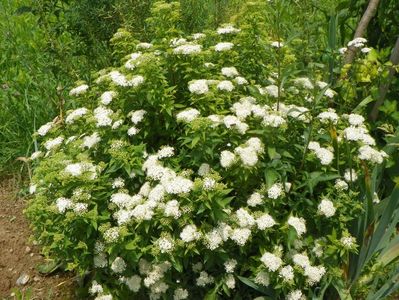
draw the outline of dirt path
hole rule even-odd
[[[0,299],[42,299],[51,300],[55,299],[60,300],[74,299],[72,291],[73,279],[71,275],[63,273],[49,276],[41,276],[36,269],[37,265],[43,262],[43,258],[39,253],[39,249],[28,241],[31,234],[28,223],[23,213],[26,201],[17,197],[16,180],[11,178],[0,181]],[[24,274],[29,275],[29,280],[24,286],[16,286],[17,279]],[[19,298],[18,294],[24,294],[26,298]],[[26,297],[30,293],[31,297]]]

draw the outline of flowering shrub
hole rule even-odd
[[[215,299],[217,294],[230,299],[235,295],[254,297],[266,294],[291,300],[322,296],[328,284],[344,277],[348,255],[358,250],[357,240],[349,234],[351,221],[363,211],[363,200],[360,196],[361,183],[370,167],[383,162],[387,155],[376,148],[374,139],[369,135],[364,118],[358,114],[337,114],[327,103],[336,94],[320,77],[292,76],[280,83],[276,69],[257,81],[253,74],[245,73],[246,67],[241,65],[251,54],[251,48],[241,49],[253,38],[250,27],[237,28],[229,24],[214,31],[185,37],[170,21],[169,27],[152,30],[158,34],[155,43],[131,42],[135,52],[123,58],[121,67],[99,71],[96,82],[80,84],[70,92],[70,100],[76,108],[67,112],[65,117],[43,125],[37,133],[42,140],[42,150],[33,154],[31,158],[36,167],[31,188],[34,197],[28,210],[38,240],[44,247],[45,253],[56,256],[67,263],[67,268],[91,276],[89,291],[96,299],[126,299],[131,296],[140,299]],[[163,24],[165,13],[178,5],[159,2],[154,9],[150,24]],[[284,43],[269,41],[266,53],[292,54]],[[113,43],[126,42],[121,31],[113,39]]]

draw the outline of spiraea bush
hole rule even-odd
[[[177,26],[179,20],[178,3],[156,2],[149,23],[156,37],[152,43],[134,41],[126,31],[118,31],[112,41],[121,50],[126,47],[135,51],[122,59],[120,67],[101,70],[91,85],[81,82],[71,91],[69,100],[78,108],[42,126],[36,134],[42,140],[41,151],[33,153],[31,159],[35,168],[31,189],[33,198],[27,211],[38,241],[46,254],[65,261],[67,269],[76,271],[90,279],[89,291],[95,299],[178,299],[251,299],[264,295],[272,295],[273,299],[301,299],[323,296],[327,286],[344,278],[349,255],[358,251],[358,243],[350,233],[350,223],[363,211],[362,182],[372,166],[382,163],[387,155],[376,147],[363,117],[358,114],[338,114],[329,105],[336,95],[320,75],[295,73],[281,81],[279,69],[290,65],[295,59],[285,42],[263,39],[265,47],[261,53],[250,45],[258,37],[254,22],[238,28],[228,24],[214,31],[184,36]],[[258,66],[259,73],[252,73],[247,64],[252,56],[268,68],[267,72]],[[279,68],[274,62],[279,58]]]

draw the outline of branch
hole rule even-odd
[[[376,14],[377,10],[380,0],[370,0],[368,6],[361,19],[356,29],[354,36],[354,38],[364,37],[367,28],[370,21],[374,16]],[[355,57],[356,52],[356,48],[352,46],[353,47],[350,47],[346,53],[345,60],[345,64],[351,64],[353,61]]]
[[[379,91],[379,95],[378,99],[374,105],[369,117],[370,117],[371,120],[375,122],[377,120],[380,106],[383,104],[384,100],[389,89],[390,84],[396,72],[395,66],[399,64],[399,37],[398,37],[395,44],[394,48],[392,50],[390,57],[390,61],[393,65],[389,68],[389,72],[385,82],[380,86]]]

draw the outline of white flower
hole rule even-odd
[[[136,66],[140,64],[140,61],[137,60],[142,56],[142,53],[138,52],[136,53],[134,53],[130,54],[130,59],[125,63],[125,67],[130,70],[132,70],[137,67]]]
[[[201,164],[201,165],[198,170],[198,175],[201,176],[205,176],[210,173],[210,165],[205,163]]]
[[[174,54],[178,54],[189,55],[199,53],[201,52],[202,46],[197,44],[186,44],[184,45],[183,45],[176,47],[173,51]]]
[[[172,40],[171,38],[170,44],[173,48],[174,47],[186,44],[187,43],[187,39],[183,38],[173,38]]]
[[[339,117],[335,111],[335,110],[330,108],[330,109],[319,114],[317,117],[322,123],[326,123],[331,122],[334,124],[338,123]]]
[[[277,128],[286,124],[286,120],[281,116],[274,114],[266,114],[263,119],[262,124],[266,126],[270,126],[274,128]]]
[[[238,147],[233,151],[237,154],[238,154],[244,166],[252,167],[255,166],[258,161],[258,159],[257,152],[251,147]]]
[[[270,85],[261,89],[261,95],[263,91],[263,94],[267,93],[266,94],[268,95],[275,98],[278,98],[279,92],[278,86],[274,85]]]
[[[190,92],[194,94],[199,94],[197,95],[206,94],[209,90],[207,80],[203,79],[199,79],[201,80],[196,80],[189,82],[189,86],[188,87]]]
[[[287,222],[287,223],[295,229],[298,235],[299,236],[300,236],[306,232],[306,224],[304,219],[292,216],[290,216]]]
[[[354,126],[358,126],[363,125],[364,121],[365,121],[364,117],[358,114],[353,113],[348,115],[348,120],[350,124],[350,125]]]
[[[234,90],[234,86],[231,81],[225,80],[223,81],[221,81],[217,86],[217,88],[221,91],[225,91],[230,92]]]
[[[333,202],[327,199],[322,199],[321,203],[318,206],[318,213],[327,217],[328,218],[332,217],[335,213],[336,212],[336,208],[334,207]]]
[[[119,236],[119,229],[118,227],[114,227],[106,230],[103,235],[104,236],[104,240],[109,243],[112,243],[118,240]]]
[[[361,52],[366,54],[370,52],[372,49],[367,47],[365,47],[361,49]]]
[[[237,76],[239,77],[234,78],[234,82],[238,85],[244,85],[250,83],[243,77]]]
[[[141,44],[140,42],[137,46],[136,45],[137,49],[149,49],[153,47],[154,46],[150,43],[143,42]]]
[[[233,274],[228,274],[225,281],[226,285],[229,289],[234,289],[235,287],[236,282]]]
[[[98,282],[94,280],[92,283],[92,285],[89,290],[89,292],[92,296],[93,295],[100,293],[100,294],[103,293],[103,289],[101,285],[97,283]]]
[[[254,280],[255,283],[265,286],[269,286],[270,282],[270,278],[268,273],[264,271],[259,271],[261,272],[258,272]]]
[[[203,182],[203,186],[204,190],[211,190],[215,187],[216,183],[216,181],[214,179],[210,178],[204,178]]]
[[[141,284],[141,277],[137,275],[134,275],[128,278],[125,278],[124,283],[128,286],[129,290],[134,291],[132,292],[137,292],[140,290]]]
[[[315,153],[319,160],[322,165],[327,165],[331,164],[334,158],[334,156],[333,152],[332,152],[326,148],[321,147],[315,151]]]
[[[181,233],[180,232],[180,237],[183,241],[187,243],[197,240],[201,237],[201,234],[197,231],[197,227],[194,225],[186,225],[183,229]]]
[[[233,48],[234,44],[229,42],[222,42],[215,45],[215,51],[220,52],[231,50]]]
[[[179,209],[179,204],[177,200],[171,200],[166,203],[164,207],[164,212],[165,216],[170,217],[177,219],[181,216],[181,213]]]
[[[307,89],[311,90],[315,88],[314,87],[313,83],[311,82],[309,78],[305,77],[298,77],[300,78],[296,78],[294,81],[295,84],[300,86],[306,89]]]
[[[64,140],[64,138],[62,137],[56,137],[58,138],[51,139],[46,141],[44,145],[44,146],[47,150],[51,150],[61,145],[61,144]]]
[[[325,273],[326,271],[324,267],[322,266],[310,266],[310,265],[305,267],[304,274],[308,278],[307,282],[308,280],[309,285],[313,285],[319,282]]]
[[[276,224],[275,220],[268,214],[266,213],[256,219],[256,223],[259,229],[262,230],[273,227]]]
[[[202,33],[196,33],[192,35],[192,37],[194,40],[198,40],[206,37],[206,35]]]
[[[240,227],[252,227],[254,224],[255,226],[255,220],[245,209],[241,208],[236,211],[236,216],[238,220],[238,223]]]
[[[112,188],[114,189],[118,188],[122,188],[126,185],[125,184],[124,180],[120,177],[119,177],[115,179],[112,184]],[[130,199],[130,196],[129,197]]]
[[[293,256],[293,261],[295,265],[299,266],[304,269],[308,266],[310,265],[310,261],[307,255],[305,254],[296,254],[294,255]]]
[[[347,46],[350,47],[360,48],[364,46],[365,43],[367,43],[367,40],[365,38],[359,37],[352,40],[353,41],[348,42]]]
[[[145,110],[136,110],[138,111],[133,111],[129,114],[131,114],[131,119],[132,123],[136,125],[140,123],[143,119],[146,112]]]
[[[233,34],[238,33],[242,30],[233,27],[233,25],[229,24],[226,25],[226,26],[218,28],[217,31],[217,32],[219,35],[228,34]]]
[[[381,164],[383,161],[388,155],[383,151],[378,151],[374,149],[368,145],[366,145],[359,148],[359,159],[364,160],[370,161],[372,163]]]
[[[230,238],[234,241],[240,246],[244,246],[249,238],[251,234],[251,230],[247,228],[237,228],[232,231]]]
[[[188,291],[185,289],[179,288],[174,291],[173,300],[180,300],[187,299],[189,295]]]
[[[199,117],[200,113],[198,110],[194,109],[191,108],[183,111],[177,114],[176,117],[177,121],[181,121],[189,123]]]
[[[208,273],[204,271],[201,271],[200,274],[199,278],[196,279],[196,282],[197,286],[203,287],[214,282],[214,278],[212,276],[208,275]]]
[[[113,299],[112,295],[103,295],[99,296],[97,296],[97,297],[93,299],[95,300],[113,300]]]
[[[221,152],[220,161],[221,166],[225,168],[229,168],[234,163],[236,158],[234,153],[226,150]]]
[[[269,252],[265,252],[260,259],[264,264],[269,271],[273,272],[279,269],[283,263],[282,259],[279,257]]]
[[[219,233],[223,240],[223,241],[227,241],[231,236],[233,230],[232,229],[230,226],[222,222],[223,223],[219,223],[218,228]],[[236,233],[239,234],[239,232]]]
[[[111,268],[113,272],[117,273],[121,273],[125,271],[126,267],[127,266],[125,261],[120,257],[117,257],[113,262],[111,265]]]
[[[284,267],[279,271],[279,278],[280,276],[283,280],[284,281],[292,281],[294,278],[294,270],[292,266],[289,265]]]
[[[353,169],[346,169],[344,174],[344,178],[346,182],[352,182],[356,181],[358,177],[356,171]]]
[[[258,192],[254,192],[249,198],[247,201],[248,206],[254,207],[263,203],[263,199],[264,199],[263,195],[259,194]]]
[[[71,200],[67,198],[61,197],[56,200],[56,204],[57,208],[60,213],[63,213],[68,209],[72,208],[73,204]]]
[[[49,122],[45,124],[40,127],[37,131],[37,132],[40,136],[44,136],[51,130],[54,125],[54,123],[53,122]]]
[[[268,198],[272,199],[276,199],[280,197],[284,194],[283,187],[281,183],[275,183],[269,188],[267,194],[268,192]]]
[[[84,107],[76,109],[75,110],[71,112],[67,115],[65,120],[66,124],[71,124],[77,119],[86,114],[89,111],[85,108]]]
[[[344,180],[340,179],[336,179],[334,187],[338,190],[341,191],[347,190],[348,189],[348,185]]]
[[[36,184],[31,184],[33,185],[30,185],[29,189],[29,193],[32,194],[34,194],[36,192],[37,186]]]
[[[77,96],[84,93],[88,90],[89,86],[85,84],[78,86],[74,88],[71,91],[70,89],[69,95],[72,96]]]
[[[77,214],[81,214],[87,212],[88,208],[88,204],[86,203],[75,203],[73,207],[73,211]]]
[[[345,47],[341,47],[343,48],[339,48],[339,50],[338,50],[341,55],[342,55],[347,52],[347,49],[349,48]]]
[[[104,92],[101,96],[101,102],[103,105],[107,105],[110,104],[113,99],[116,95],[117,93],[113,91],[108,91]]]
[[[281,42],[277,41],[273,41],[271,44],[272,47],[279,48],[283,47],[285,45]]]
[[[224,266],[227,273],[233,273],[235,268],[236,268],[237,264],[237,261],[234,259],[230,259],[228,260],[224,263]]]
[[[165,253],[169,252],[174,249],[174,244],[173,240],[164,237],[157,240],[157,244],[159,248],[161,253]]]
[[[113,112],[112,110],[105,107],[99,106],[94,111],[94,116],[97,122],[96,126],[99,127],[109,126],[112,124],[112,120],[110,117],[110,116]]]
[[[35,160],[42,156],[43,154],[43,152],[41,151],[36,151],[32,153],[30,157],[31,160]]]
[[[133,126],[129,128],[127,132],[128,136],[133,136],[137,134],[140,130],[138,129],[134,126]]]
[[[223,240],[220,234],[218,229],[213,229],[213,230],[206,234],[205,235],[205,244],[208,249],[213,250],[217,249],[223,242]]]
[[[222,68],[221,72],[224,76],[229,77],[234,77],[239,75],[239,74],[236,68],[234,67],[226,67]]]
[[[90,136],[88,136],[84,137],[83,142],[83,147],[89,148],[89,149],[93,147],[102,140],[97,132],[95,132]]]
[[[286,300],[301,300],[305,299],[303,294],[301,290],[296,290],[292,291],[287,295]]]
[[[348,234],[344,236],[340,239],[340,241],[344,248],[348,249],[352,249],[356,247],[356,239],[352,236]]]

